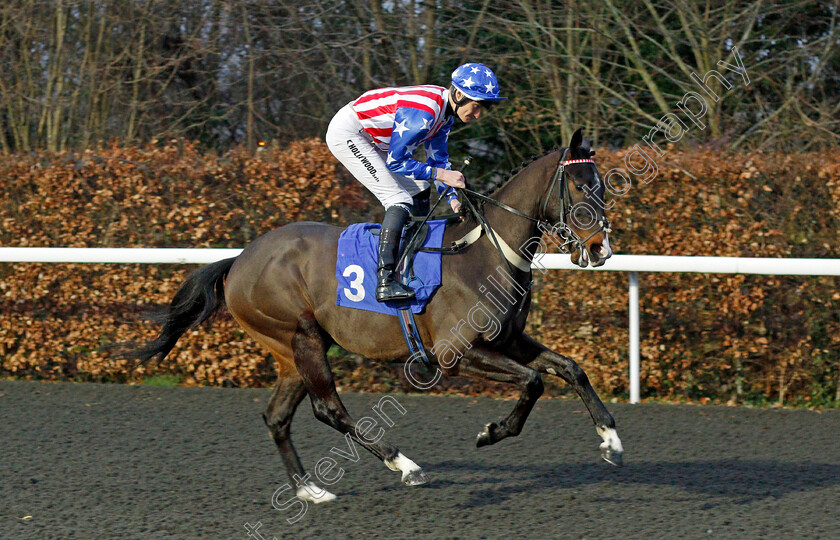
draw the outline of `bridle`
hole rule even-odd
[[[569,149],[565,148],[551,182],[543,196],[543,201],[538,218],[532,217],[516,209],[487,196],[466,188],[458,189],[472,197],[499,207],[508,212],[531,221],[537,223],[540,230],[553,233],[559,235],[563,241],[560,249],[568,249],[570,254],[575,251],[581,251],[582,256],[587,241],[600,232],[611,232],[610,224],[606,217],[602,217],[598,222],[598,228],[584,239],[580,239],[577,235],[569,226],[566,217],[567,213],[571,216],[572,204],[571,193],[565,173],[565,169],[567,165],[588,163],[595,167],[595,161],[591,159],[580,159],[566,160]],[[559,223],[555,224],[550,222],[545,219],[548,202],[556,185],[561,203]],[[480,221],[483,216],[469,205],[476,217],[481,216]],[[595,177],[600,178],[596,168]]]
[[[565,148],[547,191],[547,195],[543,195],[543,202],[540,212],[540,218],[545,216],[550,196],[556,184],[561,205],[559,227],[555,225],[547,230],[555,232],[558,228],[562,230],[561,236],[565,239],[563,247],[571,244],[575,250],[583,251],[587,241],[600,232],[611,232],[610,224],[606,217],[602,217],[598,222],[598,228],[585,238],[581,240],[569,226],[566,219],[567,213],[570,217],[573,208],[570,188],[565,173],[565,169],[568,165],[577,164],[591,164],[595,170],[595,178],[600,179],[594,159],[587,158],[568,160],[566,159],[569,149]],[[543,224],[548,222],[541,220]]]
[[[461,218],[467,212],[473,215],[480,225],[459,240],[452,242],[451,246],[438,248],[424,247],[417,250],[447,253],[456,253],[467,247],[478,239],[482,233],[488,236],[503,259],[509,271],[513,274],[512,262],[523,271],[530,272],[531,261],[524,259],[514,252],[496,233],[483,214],[483,203],[490,203],[510,213],[536,223],[541,231],[558,235],[562,238],[563,242],[560,248],[570,253],[578,250],[583,257],[586,242],[600,231],[611,232],[608,220],[604,217],[598,221],[599,227],[582,241],[567,224],[566,215],[573,208],[570,189],[565,174],[566,165],[588,163],[595,167],[595,162],[591,159],[565,160],[569,148],[565,148],[551,182],[543,196],[543,202],[539,216],[535,218],[497,200],[467,188],[450,188],[463,195],[462,200],[466,209],[458,213],[438,217],[445,218]],[[549,198],[556,185],[560,193],[561,207],[561,214],[559,226],[544,219]],[[444,196],[440,196],[424,218],[411,218],[420,222],[407,244],[412,247],[418,239],[423,225],[431,216]],[[405,249],[396,267],[401,267],[410,250]],[[465,166],[469,165],[471,157],[464,161]],[[477,205],[472,199],[480,201]],[[596,178],[600,178],[595,170]]]
[[[477,240],[482,233],[487,235],[503,259],[511,276],[514,272],[512,264],[516,265],[519,269],[530,274],[531,261],[524,259],[514,252],[496,233],[488,222],[479,208],[485,202],[492,204],[508,212],[536,223],[541,231],[560,235],[564,241],[560,249],[568,249],[569,253],[580,250],[582,256],[585,249],[585,243],[596,234],[602,231],[610,232],[609,221],[604,217],[600,220],[598,229],[582,240],[567,226],[566,213],[572,209],[571,196],[565,174],[565,166],[572,164],[588,163],[596,166],[593,159],[565,160],[569,148],[565,148],[557,169],[547,190],[543,195],[544,200],[539,216],[535,218],[492,198],[467,188],[450,188],[463,195],[464,207],[478,220],[479,226],[459,240],[452,242],[451,246],[436,248],[424,247],[417,250],[446,253],[457,253]],[[560,227],[544,219],[548,199],[556,184],[561,194],[561,210]],[[408,242],[408,246],[413,246],[418,239],[423,225],[434,212],[437,205],[445,198],[441,195],[423,219],[417,219],[420,223]],[[398,268],[403,266],[411,249],[405,249],[397,264]],[[524,307],[526,295],[522,295],[515,311],[516,317]],[[458,213],[440,217],[450,218],[463,217],[465,209]],[[532,278],[525,287],[529,292],[533,282]],[[474,198],[481,202],[477,205],[470,199]],[[471,162],[469,157],[465,162],[465,166]]]

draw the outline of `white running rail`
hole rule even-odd
[[[239,255],[243,249],[180,248],[47,248],[25,247],[0,247],[0,262],[59,263],[96,263],[183,264],[206,264]]]
[[[610,271],[629,272],[629,313],[630,403],[638,403],[640,399],[639,308],[639,272],[676,272],[818,276],[840,276],[840,259],[803,259],[640,255],[614,255],[603,267],[585,269],[591,271]],[[242,249],[164,248],[31,248],[0,247],[0,263],[104,263],[141,264],[206,264],[238,255]],[[538,270],[582,270],[571,262],[568,254],[544,254],[535,261],[533,267]]]
[[[618,271],[629,272],[629,347],[630,403],[638,403],[640,399],[640,354],[639,287],[638,272],[676,272],[781,275],[824,276],[840,276],[840,259],[807,259],[720,257],[694,256],[626,255],[614,255],[603,267],[585,269],[592,271]],[[557,269],[581,269],[570,262],[570,256],[561,254],[546,254],[535,261],[534,268]]]

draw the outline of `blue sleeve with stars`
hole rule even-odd
[[[424,144],[427,156],[427,163],[433,167],[451,170],[451,163],[449,162],[448,145],[448,139],[450,130],[454,122],[454,117],[450,117],[440,128],[433,138],[427,140]],[[443,194],[450,187],[442,182],[435,180],[435,186],[439,194]],[[457,195],[453,188],[446,196],[447,200],[456,199]]]
[[[389,151],[386,163],[390,171],[414,179],[431,180],[431,166],[411,158],[413,152],[428,133],[434,121],[434,117],[426,111],[406,106],[399,106],[395,112],[394,127],[390,138]]]

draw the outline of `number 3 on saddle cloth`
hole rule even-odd
[[[377,256],[379,237],[371,232],[381,229],[380,224],[363,223],[350,226],[341,233],[338,244],[336,269],[337,287],[337,305],[357,309],[398,316],[401,308],[410,307],[413,313],[421,313],[436,290],[441,284],[441,252],[417,252],[414,256],[412,271],[410,276],[401,276],[402,282],[414,290],[417,297],[410,301],[400,301],[378,302],[375,297]],[[421,247],[440,248],[445,230],[446,220],[426,221],[428,232]],[[410,228],[407,234],[404,229],[403,245],[409,240],[414,230]]]
[[[379,239],[372,231],[378,232],[380,225],[367,223],[351,225],[339,237],[336,268],[337,288],[337,305],[398,316],[401,329],[411,358],[420,358],[428,371],[433,369],[420,337],[413,315],[421,312],[441,283],[441,252],[423,252],[418,250],[425,248],[441,248],[446,220],[426,221],[418,236],[424,239],[413,254],[413,261],[407,261],[398,268],[402,282],[414,290],[416,297],[409,301],[378,302],[375,298],[377,255]],[[406,249],[405,244],[413,238],[415,229],[410,228],[403,231],[402,249]]]

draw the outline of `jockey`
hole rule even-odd
[[[376,297],[378,301],[405,300],[414,298],[414,291],[400,283],[394,276],[401,234],[412,210],[417,215],[425,215],[429,210],[430,184],[434,183],[439,194],[446,198],[454,212],[460,211],[461,204],[451,187],[465,188],[465,178],[461,172],[451,170],[448,149],[448,135],[456,118],[465,124],[476,120],[494,104],[508,98],[499,96],[498,82],[492,70],[479,63],[467,63],[453,71],[450,89],[432,85],[383,88],[368,91],[341,109],[330,122],[326,136],[328,147],[336,157],[386,208],[379,240]],[[413,152],[421,145],[425,147],[426,163],[412,159]]]

